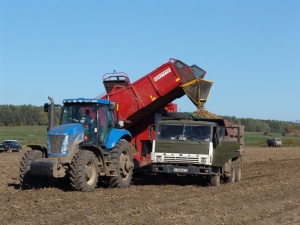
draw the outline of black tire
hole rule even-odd
[[[70,179],[72,188],[77,191],[88,192],[93,191],[95,188],[97,184],[99,175],[98,160],[93,152],[86,150],[82,150],[75,154],[75,155],[73,159],[72,160],[70,168]]]
[[[242,177],[242,161],[240,158],[236,160],[235,171],[235,181],[237,182],[241,181]]]
[[[212,166],[212,170],[213,174],[209,177],[208,178],[208,182],[210,186],[219,186],[221,182],[220,167],[215,167],[217,166],[213,167]]]
[[[39,179],[35,177],[32,177],[30,173],[30,166],[32,162],[43,157],[43,153],[41,151],[37,150],[31,150],[29,151],[24,153],[20,162],[20,168],[19,166],[20,173],[19,177],[20,181],[20,188],[23,189],[29,189],[37,187],[41,187],[44,184],[42,179]]]
[[[174,119],[190,119],[192,118],[190,113],[184,112],[168,112],[167,114],[166,112],[166,117],[168,117]]]
[[[133,165],[132,152],[128,142],[126,140],[122,139],[121,139],[110,152],[112,162],[116,170],[115,175],[114,173],[115,176],[110,177],[109,182],[110,187],[126,188],[126,187],[130,186],[132,178],[133,170]]]
[[[219,186],[220,184],[220,174],[215,174],[217,175],[213,175],[210,177],[209,184],[212,186]]]
[[[236,178],[236,161],[234,161],[231,163],[231,167],[230,176],[225,177],[225,183],[234,183]]]

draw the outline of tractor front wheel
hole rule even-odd
[[[99,172],[98,165],[98,160],[93,152],[86,150],[81,150],[75,155],[71,163],[70,178],[72,188],[77,191],[88,192],[93,191],[97,185]]]
[[[38,159],[41,159],[43,155],[43,154],[41,151],[37,150],[31,150],[29,151],[24,153],[20,162],[20,168],[19,166],[20,173],[19,177],[20,183],[20,188],[23,189],[30,189],[35,187],[42,186],[42,183],[43,179],[39,179],[35,177],[31,176],[30,171],[30,166],[32,162]]]

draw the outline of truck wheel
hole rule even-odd
[[[23,189],[29,189],[43,185],[42,184],[42,180],[35,177],[32,177],[30,173],[30,164],[34,161],[42,158],[42,152],[38,150],[32,150],[25,153],[24,154],[20,162],[20,168],[19,166],[20,173],[19,177],[20,181],[20,188]]]
[[[70,179],[72,188],[77,191],[88,192],[93,191],[95,188],[97,184],[98,180],[98,161],[94,153],[90,151],[86,150],[82,150],[75,154],[75,155],[71,162]]]
[[[226,177],[225,178],[225,182],[227,183],[231,183],[235,182],[236,176],[236,161],[233,161],[231,164],[230,176]]]
[[[242,177],[242,162],[240,158],[236,160],[235,173],[235,180],[236,182],[241,181]]]
[[[219,186],[220,184],[220,174],[215,174],[217,175],[212,175],[210,178],[209,182],[211,186]]]
[[[125,188],[129,186],[131,182],[132,178],[133,170],[133,162],[131,149],[127,141],[123,139],[121,139],[110,152],[112,162],[115,167],[116,171],[116,176],[114,176],[110,177],[109,181],[109,185],[112,187],[116,187]]]

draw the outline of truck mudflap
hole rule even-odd
[[[41,158],[43,159],[39,159],[32,162],[30,166],[30,174],[33,176],[52,177],[56,177],[56,171],[58,160],[55,158]]]
[[[211,167],[199,166],[183,166],[169,165],[165,165],[159,164],[161,165],[152,165],[151,168],[152,172],[159,173],[179,174],[185,175],[183,174],[198,175],[210,175],[214,174]]]

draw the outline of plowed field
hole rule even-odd
[[[206,224],[300,224],[300,175],[299,171],[300,163],[300,148],[269,148],[263,147],[261,148],[246,148],[246,155],[244,159],[242,181],[235,183],[225,184],[215,187],[207,186],[196,180],[180,179],[168,184],[158,184],[152,181],[153,177],[143,179],[126,189],[97,188],[94,192],[84,193],[70,191],[67,183],[60,183],[50,188],[23,191],[19,189],[18,172],[19,162],[22,153],[0,153],[0,218],[1,224],[89,224]]]

